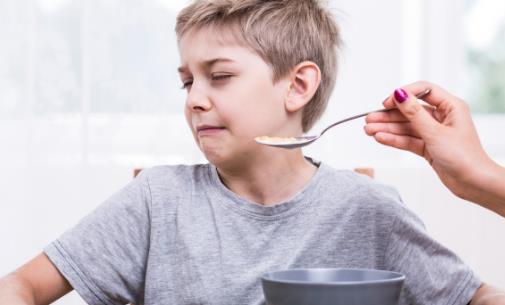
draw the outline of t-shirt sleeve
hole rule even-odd
[[[146,175],[142,173],[125,187],[107,200],[89,215],[82,219],[78,225],[66,232],[59,238],[44,249],[45,253],[77,292],[89,304],[125,304],[130,303],[143,304],[143,293],[150,234],[150,195],[149,186]]]
[[[392,220],[393,224],[385,257],[386,266],[391,270],[398,271],[406,276],[401,296],[400,304],[461,305],[467,305],[481,284],[481,282],[473,272],[458,256],[429,236],[426,231],[422,222],[410,211],[403,206],[397,206],[393,214],[396,218]]]

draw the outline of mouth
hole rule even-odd
[[[208,135],[212,135],[220,132],[226,129],[225,128],[225,127],[218,126],[204,125],[200,125],[202,126],[197,126],[196,130],[198,136]]]

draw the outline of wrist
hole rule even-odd
[[[462,185],[464,190],[460,197],[466,200],[471,201],[491,210],[505,217],[505,168],[489,158],[485,161],[475,164],[475,169],[467,172],[471,174],[463,175],[463,181]]]

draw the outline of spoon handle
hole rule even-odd
[[[352,116],[342,120],[336,122],[332,124],[327,127],[321,132],[319,136],[323,135],[326,131],[335,126],[355,119],[366,116],[372,113],[381,112],[387,112],[395,109],[397,108],[390,108],[388,109],[382,109],[371,111],[364,113]],[[426,89],[426,90],[418,94],[416,94],[416,98],[420,99],[428,95],[431,91],[431,89]]]
[[[396,108],[391,108],[389,109],[381,109],[360,114],[352,116],[342,120],[336,122],[332,124],[327,127],[322,131],[321,130],[320,136],[322,135],[328,130],[335,126],[352,120],[369,115],[369,114],[377,112],[387,112]]]

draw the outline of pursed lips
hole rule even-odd
[[[220,132],[224,130],[226,128],[224,127],[208,125],[201,125],[196,128],[197,134],[199,136],[208,135],[212,135]]]

